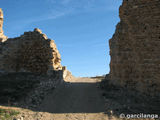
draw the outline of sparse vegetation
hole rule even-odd
[[[0,108],[0,120],[12,120],[13,117],[19,114],[19,112],[14,110],[8,109],[4,109]]]

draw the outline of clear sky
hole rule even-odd
[[[62,61],[62,65],[66,66],[71,71],[73,75],[78,76],[89,76],[102,75],[108,73],[109,71],[110,56],[109,55],[109,45],[108,41],[114,33],[116,25],[119,21],[118,9],[122,2],[122,0],[0,0],[0,8],[2,8],[4,13],[4,32],[6,36],[11,37],[17,37],[22,34],[26,31],[31,31],[35,28],[39,28],[51,39],[55,40],[55,42],[61,55]]]

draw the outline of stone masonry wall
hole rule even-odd
[[[136,89],[137,90],[150,95],[159,95],[160,89],[160,1],[158,0],[123,0],[123,4],[121,5],[119,10],[120,20],[116,28],[116,32],[110,40],[110,53],[111,57],[110,70],[110,78],[112,83],[123,86]]]
[[[51,71],[52,73],[52,70],[62,70],[61,61],[60,55],[53,40],[48,39],[46,35],[41,32],[42,31],[36,28],[33,32],[26,32],[22,35],[20,37],[14,38],[10,38],[5,41],[0,43],[0,68],[1,71],[12,72],[25,72],[41,73],[45,73],[50,74]]]
[[[3,12],[1,8],[0,9],[0,42],[4,41],[8,38],[3,34]]]

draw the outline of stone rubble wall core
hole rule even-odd
[[[160,39],[160,0],[123,0],[123,4],[120,7],[119,11],[120,21],[117,26],[115,33],[110,41],[110,54],[111,58],[110,67],[110,78],[112,83],[118,85],[136,89],[137,90],[150,95],[160,95]]]
[[[8,38],[4,35],[3,30],[3,12],[1,8],[0,9],[0,42],[2,42],[6,40]]]
[[[12,72],[30,72],[37,73],[52,74],[50,73],[54,70],[62,70],[61,61],[61,57],[59,52],[57,49],[56,45],[53,40],[48,39],[46,35],[41,32],[42,31],[36,28],[34,31],[26,32],[22,35],[20,37],[14,38],[10,38],[5,41],[6,42],[1,42],[0,47],[0,69],[1,71]]]

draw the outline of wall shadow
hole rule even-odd
[[[159,96],[150,96],[147,94],[140,92],[135,89],[131,89],[126,86],[127,87],[115,85],[111,83],[107,75],[105,79],[100,83],[100,86],[103,91],[103,94],[102,94],[106,100],[106,107],[107,105],[106,111],[112,110],[112,111],[116,116],[120,116],[122,113],[126,115],[127,114],[148,114],[152,115],[155,114],[160,115],[160,100]]]
[[[38,78],[42,77],[44,81],[49,78],[48,77],[47,75],[40,75],[29,73],[12,73],[1,76],[1,74],[0,78],[0,105],[3,106],[17,107],[21,108],[25,108],[38,112],[60,113],[96,113],[105,112],[105,102],[100,90],[97,89],[101,89],[97,87],[99,83],[87,83],[81,82],[83,83],[77,82],[71,83],[63,81],[63,82],[58,83],[56,88],[51,89],[46,92],[48,92],[46,95],[42,96],[40,94],[40,99],[44,99],[41,102],[43,103],[39,105],[35,99],[29,103],[24,97],[30,95],[31,92],[31,97],[33,95],[32,91],[36,85],[43,81]],[[36,106],[38,107],[31,107],[27,104],[32,104]],[[63,74],[59,74],[61,79]],[[55,75],[51,76],[49,77],[55,78]],[[25,104],[23,105],[18,105],[20,104]],[[17,103],[16,105],[14,104]]]
[[[22,101],[24,97],[28,93],[34,94],[30,91],[34,88],[34,84],[40,84],[38,83],[33,83],[32,79],[38,82],[38,76],[31,74],[23,73],[24,74],[16,73],[17,74],[12,74],[0,77],[0,106],[9,106],[13,107],[26,108],[36,112],[45,112],[58,114],[81,113],[104,113],[109,116],[114,116],[119,117],[120,114],[135,114],[139,113],[148,114],[156,114],[160,115],[160,98],[153,98],[140,93],[136,91],[127,89],[123,87],[111,85],[107,80],[100,82],[102,83],[87,82],[81,81],[83,82],[66,82],[64,81],[58,84],[56,88],[51,89],[47,91],[49,93],[44,96],[38,97],[37,98],[43,99],[41,104],[37,104],[37,101],[34,100],[27,104],[27,108],[25,105],[16,105],[13,103],[17,102]],[[44,76],[40,75],[44,81],[48,79],[48,76]],[[30,107],[28,104],[32,104],[38,107]],[[18,75],[21,81],[17,82],[17,77]],[[27,82],[27,79],[24,80],[24,78],[30,78],[30,81]],[[55,75],[51,76],[51,78],[55,79]],[[6,78],[10,78],[10,81],[4,81],[8,79]],[[64,74],[60,74],[60,78]],[[3,82],[2,80],[3,77]],[[22,83],[23,80],[23,85]]]
[[[50,92],[51,96],[47,96],[44,100],[40,107],[37,109],[36,110],[38,111],[54,113],[96,113],[105,112],[105,103],[104,99],[97,87],[97,84],[99,83],[69,83],[65,82],[64,84],[51,93]]]

